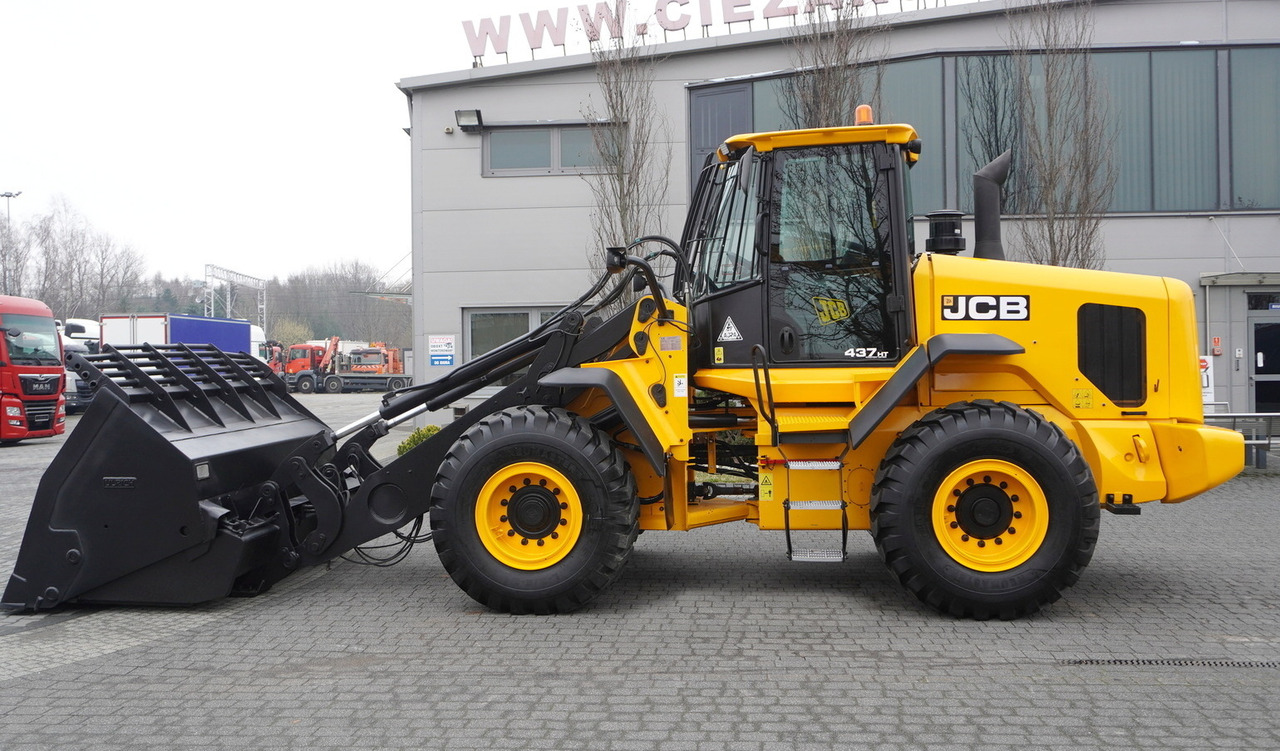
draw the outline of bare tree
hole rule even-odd
[[[132,300],[143,291],[144,261],[132,248],[119,246],[109,235],[98,231],[63,197],[53,202],[48,213],[36,217],[11,233],[0,261],[4,264],[5,293],[35,297],[45,302],[61,317],[96,317],[104,313],[131,312]]]
[[[593,55],[599,92],[584,104],[582,114],[591,124],[592,139],[598,162],[598,169],[585,175],[595,201],[591,217],[593,246],[588,249],[588,258],[594,272],[604,270],[603,248],[625,246],[636,239],[659,231],[662,223],[662,210],[667,198],[671,149],[668,123],[654,96],[653,85],[659,60],[643,45],[643,38],[630,41],[618,38],[593,43]]]
[[[971,169],[979,169],[1009,149],[1013,154],[1013,166],[1001,189],[1001,204],[1006,213],[1020,213],[1024,199],[1021,194],[1022,154],[1021,144],[1023,136],[1021,100],[1024,82],[1018,74],[1018,69],[1013,56],[1005,54],[985,54],[960,57],[957,62],[957,79],[963,113],[960,130],[961,147],[969,158]]]
[[[145,262],[138,252],[96,229],[62,197],[45,213],[17,227],[3,227],[5,243],[0,258],[3,268],[1,293],[37,297],[50,306],[59,317],[95,318],[105,314],[146,312],[203,313],[203,288],[193,280],[166,279],[159,273],[145,279]],[[411,306],[378,297],[382,278],[376,269],[357,260],[321,269],[309,269],[282,282],[274,280],[269,284],[273,303],[266,333],[291,345],[293,336],[331,336],[404,345],[412,340]]]
[[[1025,259],[1035,263],[1098,269],[1106,262],[1100,227],[1110,203],[1116,176],[1113,155],[1113,128],[1107,96],[1093,71],[1090,54],[1093,34],[1091,0],[1066,5],[1050,0],[1035,0],[1028,9],[1010,14],[1010,47],[1023,92],[1018,97],[1022,169],[1023,213],[1036,214],[1017,224],[1016,249]]]
[[[3,246],[0,250],[0,294],[4,294],[22,296],[30,272],[29,267],[34,248],[30,231],[11,226],[6,216],[4,220]]]
[[[411,306],[378,298],[369,292],[375,289],[380,277],[375,268],[358,261],[352,261],[318,269],[313,268],[291,276],[283,282],[274,279],[269,283],[268,294],[273,301],[266,331],[267,335],[288,344],[297,343],[286,338],[292,322],[308,329],[317,337],[337,336],[358,341],[382,341],[393,346],[405,344],[412,340]],[[277,332],[277,326],[285,326],[285,333]]]
[[[806,23],[798,26],[789,40],[792,61],[797,73],[785,80],[782,89],[781,108],[793,127],[806,128],[854,125],[856,107],[861,104],[879,105],[888,27],[875,18],[861,15],[862,3],[848,2],[842,5],[838,2],[833,6],[810,4]]]
[[[82,268],[83,277],[82,284],[86,290],[89,307],[99,315],[103,313],[130,309],[133,298],[141,291],[144,267],[142,257],[130,247],[118,247],[112,238],[102,233],[93,233],[90,238],[86,262]]]

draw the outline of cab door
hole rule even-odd
[[[774,152],[768,214],[767,281],[767,337],[769,354],[774,362],[843,365],[885,365],[895,363],[903,354],[908,327],[903,289],[908,289],[904,232],[905,216],[899,172],[904,168],[900,156],[887,144],[876,143],[787,149]]]

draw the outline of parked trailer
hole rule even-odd
[[[251,352],[251,325],[248,320],[215,318],[180,314],[159,313],[155,314],[107,315],[101,316],[101,343],[105,345],[122,346],[173,344],[211,344],[226,352]]]

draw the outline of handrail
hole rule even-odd
[[[756,393],[761,415],[770,426],[772,434],[770,445],[777,446],[779,441],[778,426],[771,382],[767,353],[762,345],[756,344],[751,348],[752,370]],[[761,394],[761,384],[760,373],[762,369],[764,374],[765,394]],[[767,404],[765,400],[767,394]]]
[[[1273,437],[1280,436],[1280,413],[1209,413],[1204,415],[1205,423],[1229,428],[1245,434],[1247,444],[1256,445],[1272,445]]]

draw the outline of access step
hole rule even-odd
[[[765,460],[761,462],[765,466],[783,466],[790,470],[799,471],[825,471],[840,470],[843,465],[841,461],[837,460]]]
[[[810,549],[808,550],[796,550],[790,551],[789,555],[790,561],[797,562],[841,563],[846,559],[847,555],[843,550],[822,550]]]
[[[787,500],[783,501],[784,515],[784,525],[787,547],[787,558],[794,562],[840,563],[847,559],[848,531],[848,519],[844,512],[848,504],[841,500],[818,499],[816,500]],[[790,515],[793,510],[797,511],[802,510],[816,511],[833,510],[842,511],[841,538],[841,549],[796,549],[793,545]]]
[[[840,500],[793,500],[788,502],[790,510],[840,510],[844,508],[844,502]]]

